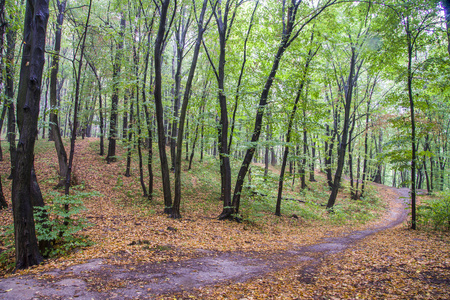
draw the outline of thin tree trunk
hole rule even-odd
[[[311,155],[310,172],[309,181],[312,182],[316,182],[315,177],[315,168],[316,150],[316,144],[315,140],[313,140],[311,150]]]
[[[16,30],[8,27],[7,34],[7,44],[6,59],[8,62],[6,65],[5,70],[6,78],[5,95],[8,100],[8,131],[7,138],[9,143],[10,161],[10,166],[11,170],[8,179],[13,179],[14,175],[15,166],[16,158],[16,124],[14,99],[14,75],[15,71],[13,62],[14,60],[16,41]]]
[[[122,52],[124,41],[125,19],[123,11],[121,14],[121,18],[119,36],[119,41],[117,42],[115,60],[113,64],[113,92],[111,102],[110,128],[108,140],[109,139],[108,151],[106,159],[107,163],[110,163],[116,161],[116,144],[118,124],[117,123],[118,106],[119,94],[119,80],[121,69],[121,62],[123,54]]]
[[[175,170],[175,194],[172,212],[171,213],[171,218],[180,218],[181,216],[180,212],[181,194],[181,171],[182,149],[184,126],[186,115],[189,98],[198,58],[204,31],[203,25],[203,21],[208,1],[204,0],[203,3],[202,10],[198,19],[198,28],[197,39],[195,45],[194,52],[188,77],[183,97],[182,105],[180,113],[180,117],[177,141],[177,148]]]
[[[130,172],[131,166],[131,157],[132,143],[133,131],[129,129],[133,126],[133,120],[134,100],[133,102],[134,95],[132,95],[130,101],[130,110],[129,125],[126,125],[130,127],[127,131],[128,132],[127,149],[127,155],[126,170],[125,174],[126,178],[131,176]]]
[[[102,94],[102,86],[101,79],[98,74],[95,65],[88,59],[87,58],[87,63],[88,63],[96,78],[98,86],[99,104],[99,119],[100,125],[99,123],[100,137],[100,144],[99,155],[102,156],[104,155],[104,125],[103,110],[102,103],[103,105]]]
[[[46,82],[46,88],[44,98],[44,107],[42,115],[43,122],[42,131],[42,139],[45,139],[45,128],[47,111],[48,99],[49,86],[50,82],[49,83],[49,78],[47,75]],[[0,129],[1,131],[1,127]]]
[[[340,186],[341,178],[345,160],[345,156],[347,144],[349,130],[351,103],[352,99],[353,89],[354,83],[356,79],[355,72],[355,68],[357,56],[355,52],[355,49],[352,45],[352,53],[350,65],[350,73],[347,82],[347,88],[345,92],[344,122],[344,126],[342,132],[342,136],[341,140],[339,144],[337,168],[335,173],[333,185],[330,197],[329,197],[327,205],[327,209],[332,209],[335,203],[338,192]]]
[[[84,31],[82,37],[82,41],[80,47],[80,55],[78,59],[78,68],[76,81],[73,118],[73,125],[71,135],[71,140],[69,157],[67,175],[66,173],[65,191],[65,195],[68,196],[70,191],[72,170],[73,166],[73,162],[75,150],[75,144],[77,135],[78,121],[78,111],[79,105],[80,85],[81,77],[83,62],[83,58],[85,49],[85,45],[87,33],[91,12],[92,0],[90,0],[86,22],[84,27]],[[69,210],[69,204],[65,204],[65,211],[68,212]],[[76,67],[74,64],[74,70]],[[64,222],[67,224],[67,221]]]
[[[255,7],[251,16],[248,29],[246,35],[246,37],[244,41],[243,59],[239,76],[235,94],[235,101],[231,123],[230,137],[229,140],[228,148],[230,151],[230,155],[231,153],[232,141],[234,133],[236,113],[237,111],[239,101],[241,84],[242,83],[242,79],[244,72],[247,59],[247,45],[248,39],[250,35],[251,29],[253,25],[253,21],[255,13],[259,4],[259,0],[257,1],[256,2]]]
[[[68,168],[67,159],[67,154],[62,141],[58,119],[58,110],[56,110],[57,104],[57,79],[59,68],[59,55],[61,47],[62,29],[66,5],[66,0],[62,1],[57,1],[58,10],[58,14],[56,22],[54,53],[52,57],[50,80],[50,105],[51,109],[50,114],[50,124],[52,139],[55,143],[55,147],[58,159],[60,180],[57,187],[61,187],[64,186],[64,181],[67,175]]]
[[[413,47],[412,34],[409,27],[409,18],[407,18],[406,23],[407,46],[408,48],[408,57],[407,76],[408,74],[407,82],[408,94],[410,106],[411,128],[411,148],[412,152],[411,167],[411,229],[416,230],[416,137],[415,118],[414,103],[412,87],[412,81],[413,77],[412,72],[412,65]]]
[[[284,176],[287,159],[289,152],[289,145],[291,138],[291,133],[294,122],[294,120],[298,106],[298,103],[301,97],[303,90],[310,63],[317,52],[317,49],[314,53],[310,48],[303,70],[303,77],[300,84],[294,103],[294,105],[289,117],[288,126],[286,137],[286,144],[284,152],[283,157],[280,173],[278,188],[278,192],[276,206],[275,215],[281,216],[281,204],[283,189]],[[311,43],[312,43],[314,36],[313,32],[311,35]]]
[[[164,114],[164,110],[162,104],[162,72],[161,68],[164,39],[166,31],[166,23],[168,8],[171,0],[164,0],[160,6],[160,20],[159,27],[155,43],[154,59],[155,69],[155,78],[154,93],[157,125],[158,137],[158,143],[161,167],[164,198],[164,213],[170,214],[172,210],[172,200],[169,174],[169,170],[165,146]]]

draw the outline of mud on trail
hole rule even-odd
[[[346,232],[336,236],[324,238],[318,243],[310,245],[294,245],[288,250],[274,253],[254,252],[220,252],[198,249],[199,257],[176,262],[144,263],[140,264],[116,265],[108,263],[104,258],[93,259],[83,264],[77,265],[64,269],[56,269],[38,274],[15,277],[0,280],[0,299],[136,299],[144,299],[163,298],[167,295],[187,291],[197,291],[203,287],[236,283],[263,277],[271,273],[294,266],[302,265],[298,280],[305,283],[310,283],[316,276],[320,276],[316,271],[325,256],[342,252],[363,239],[377,232],[388,229],[400,224],[406,219],[407,213],[404,202],[409,193],[409,189],[391,189],[396,191],[397,196],[391,199],[389,210],[378,223],[364,230]]]

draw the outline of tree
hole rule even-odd
[[[182,105],[180,113],[180,117],[177,141],[175,172],[175,195],[171,215],[172,218],[180,218],[181,216],[180,212],[181,192],[181,171],[182,149],[183,135],[188,103],[190,95],[192,84],[194,77],[203,36],[205,30],[203,22],[208,2],[208,0],[203,0],[202,8],[199,16],[197,17],[195,1],[193,1],[193,6],[195,11],[195,15],[197,23],[197,37],[190,69],[184,93]]]
[[[172,200],[170,184],[169,171],[166,152],[165,150],[164,115],[162,100],[162,73],[161,69],[162,59],[162,55],[167,37],[166,26],[166,21],[170,0],[164,0],[159,7],[160,15],[159,27],[154,47],[155,82],[154,83],[154,92],[158,139],[158,143],[162,176],[165,208],[164,209],[165,213],[170,214],[172,209]]]
[[[52,140],[54,141],[59,165],[59,173],[61,180],[58,186],[63,186],[66,178],[68,169],[67,158],[67,154],[62,141],[58,119],[57,96],[57,80],[59,68],[59,60],[61,47],[62,29],[67,0],[61,2],[57,0],[58,14],[56,24],[55,40],[54,51],[52,56],[50,86],[50,124]]]
[[[406,7],[406,11],[401,15],[406,35],[407,59],[407,87],[410,111],[411,125],[411,206],[411,228],[416,230],[416,178],[417,156],[417,151],[416,147],[417,143],[416,138],[415,109],[414,104],[413,81],[414,74],[413,65],[413,58],[414,54],[417,49],[420,35],[426,31],[433,23],[433,18],[436,13],[434,9],[436,4],[432,6],[428,4],[422,5],[413,5],[409,1]],[[413,13],[416,12],[415,17],[413,20]]]
[[[295,0],[291,0],[285,11],[285,7],[286,1],[283,1],[283,12],[282,17],[283,28],[278,48],[273,61],[272,67],[262,90],[256,114],[254,127],[251,139],[251,145],[247,150],[239,171],[234,191],[233,200],[233,210],[229,211],[221,218],[229,218],[233,212],[238,213],[239,211],[240,199],[244,180],[249,168],[256,149],[256,144],[258,141],[261,133],[263,117],[269,94],[271,88],[279,67],[281,59],[286,50],[298,36],[302,30],[324,10],[328,7],[336,2],[335,0],[328,0],[316,9],[315,8],[301,24],[296,22],[297,12],[302,1]]]
[[[288,126],[286,136],[286,145],[284,150],[279,180],[278,193],[276,207],[275,215],[281,216],[281,206],[282,194],[283,190],[284,176],[289,150],[291,139],[291,133],[298,106],[298,103],[302,95],[306,80],[309,69],[309,65],[319,49],[318,47],[316,50],[310,49],[306,58],[305,65],[300,76],[300,82],[293,108],[289,116]],[[310,45],[312,44],[314,39],[314,31],[311,35]]]
[[[111,106],[110,125],[108,151],[106,159],[107,163],[116,161],[116,143],[118,128],[117,120],[119,95],[119,79],[121,70],[122,58],[123,54],[122,52],[124,41],[124,33],[126,21],[123,12],[121,12],[121,17],[119,35],[119,39],[116,44],[116,51],[114,60],[113,65],[113,92],[111,102]]]
[[[32,171],[34,156],[34,145],[37,132],[37,128],[44,61],[45,39],[49,14],[49,2],[45,0],[27,0],[24,24],[24,40],[18,99],[18,115],[20,134],[17,150],[12,192],[16,257],[16,268],[20,269],[39,264],[43,259],[39,251],[36,237],[31,198]]]

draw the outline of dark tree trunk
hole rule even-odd
[[[220,0],[213,7],[213,12],[216,22],[219,38],[219,60],[217,70],[214,65],[208,52],[206,50],[207,55],[215,74],[218,85],[218,93],[219,111],[220,119],[218,129],[218,143],[220,163],[221,183],[221,198],[223,202],[223,209],[218,219],[227,219],[232,218],[233,211],[234,211],[231,205],[231,170],[228,143],[228,129],[229,127],[228,118],[227,97],[225,91],[225,75],[226,53],[226,44],[234,19],[234,13],[230,19],[229,15],[232,3],[227,1],[222,11]]]
[[[45,60],[45,38],[49,13],[47,0],[27,0],[24,24],[24,38],[18,97],[17,102],[18,109],[17,116],[20,134],[16,155],[16,163],[13,181],[12,196],[15,238],[16,260],[16,268],[20,269],[41,263],[43,259],[39,251],[35,231],[35,226],[31,201],[32,195],[32,174],[34,155],[34,146],[37,133],[37,126],[39,114],[39,105],[41,92],[43,68]]]
[[[195,151],[196,143],[198,138],[199,128],[199,123],[197,123],[195,132],[194,139],[192,145],[192,149],[191,154],[189,159],[189,163],[188,170],[191,170],[192,163]]]
[[[169,170],[165,146],[164,113],[162,102],[162,72],[161,68],[164,39],[166,32],[166,23],[168,8],[171,0],[165,0],[161,3],[160,10],[160,20],[159,27],[155,43],[154,57],[155,71],[155,78],[154,93],[157,125],[158,137],[158,143],[161,167],[164,198],[164,213],[170,214],[172,210],[172,200],[169,174]]]
[[[149,25],[146,20],[147,38],[147,42],[146,47],[147,49],[144,60],[144,65],[142,87],[141,91],[142,95],[143,102],[148,134],[148,160],[147,164],[149,181],[148,192],[148,201],[152,202],[153,198],[153,169],[152,165],[153,161],[153,121],[150,115],[149,109],[149,105],[147,102],[146,86],[147,78],[147,73],[150,59],[150,55],[151,35],[154,22],[155,10]],[[150,86],[153,86],[153,80],[151,75],[150,82]],[[153,69],[151,66],[151,70],[150,74],[152,74]],[[153,67],[153,61],[149,64]],[[145,183],[143,187],[145,195]]]
[[[203,25],[203,21],[208,1],[204,0],[203,3],[202,10],[198,19],[198,28],[197,39],[195,45],[194,52],[184,94],[183,99],[182,105],[180,113],[180,118],[177,141],[177,148],[175,170],[175,192],[174,203],[171,215],[172,218],[180,218],[181,216],[180,212],[181,194],[181,171],[182,149],[184,126],[189,98],[198,58],[199,53],[203,37],[204,30]]]
[[[125,174],[126,178],[131,176],[130,172],[131,166],[131,158],[132,142],[133,132],[134,131],[130,130],[133,123],[134,103],[133,99],[135,97],[132,93],[130,101],[130,111],[129,124],[127,124],[127,127],[131,127],[127,129],[128,136],[127,143],[127,153],[126,170]]]
[[[4,45],[4,38],[7,24],[5,18],[5,11],[4,13],[5,5],[5,1],[1,1],[0,6],[0,95],[3,94],[3,87],[5,86],[4,82],[3,73],[4,63],[3,59]],[[4,120],[7,110],[8,102],[9,102],[7,97],[4,98],[2,112],[1,116],[0,133],[3,126]],[[8,206],[3,193],[3,189],[0,177],[0,210]],[[0,161],[4,160],[2,152],[1,143],[0,144]]]
[[[269,128],[269,123],[266,127],[266,141],[267,143],[265,148],[264,159],[264,165],[265,163],[264,172],[264,181],[267,181],[269,165],[269,144],[268,146],[269,138],[269,134],[268,136]]]
[[[373,182],[380,184],[381,184],[382,178],[382,166],[379,162],[377,165],[377,170],[374,177],[373,178]],[[377,144],[377,142],[375,143],[376,147],[376,151],[379,156],[382,152],[382,131],[380,131],[379,134],[379,139]]]
[[[189,145],[189,117],[186,118],[186,123],[185,128],[186,126],[185,139],[185,160],[188,161]]]
[[[428,160],[425,158],[424,157],[423,166],[425,173],[426,179],[427,193],[429,196],[432,192],[431,181],[431,179],[429,175],[426,162]],[[427,134],[425,138],[425,151],[431,151],[429,143],[429,134]]]
[[[80,47],[80,55],[77,61],[78,62],[78,66],[75,65],[75,60],[73,66],[75,70],[78,69],[76,75],[77,75],[75,85],[76,83],[74,99],[73,125],[71,135],[70,151],[69,155],[68,168],[66,176],[65,189],[65,195],[69,196],[70,189],[71,183],[71,179],[75,149],[75,144],[77,135],[78,121],[78,112],[79,104],[80,86],[81,76],[83,64],[83,59],[85,47],[85,44],[91,11],[92,4],[92,0],[90,0],[86,22],[84,27],[84,31],[82,37],[82,41]],[[64,208],[67,214],[69,210],[69,204],[65,204]],[[64,222],[67,227],[68,222],[66,219]]]
[[[100,122],[99,126],[100,134],[100,144],[99,155],[102,156],[104,155],[104,127],[103,110],[102,103],[103,105],[102,96],[102,88],[101,79],[98,74],[95,66],[91,61],[87,59],[87,62],[94,74],[96,78],[98,86],[99,104],[99,122]]]
[[[119,35],[119,41],[117,42],[115,60],[113,64],[113,88],[113,92],[111,102],[111,112],[110,121],[109,140],[108,151],[106,159],[107,163],[110,163],[116,161],[116,146],[117,132],[118,126],[117,121],[119,93],[119,80],[121,69],[121,62],[123,54],[122,52],[124,41],[125,19],[123,11],[121,14],[121,19]]]
[[[175,52],[176,60],[175,85],[174,90],[173,113],[173,119],[171,127],[171,136],[170,147],[171,153],[172,165],[171,169],[175,171],[176,151],[176,145],[177,143],[176,138],[178,134],[178,116],[180,103],[181,93],[181,77],[182,65],[184,57],[184,53],[186,42],[186,35],[189,29],[190,23],[191,21],[190,16],[185,20],[185,11],[183,8],[182,12],[182,16],[179,18],[175,27],[175,34],[176,48]]]
[[[334,130],[330,133],[330,127],[327,123],[326,126],[326,135],[327,137],[324,144],[325,148],[324,150],[325,156],[324,161],[328,187],[332,190],[333,185],[332,170],[331,166],[332,162],[332,156],[334,144],[335,136],[336,138],[336,133]]]
[[[291,138],[291,134],[293,123],[297,109],[299,99],[300,99],[304,84],[304,80],[302,80],[295,100],[293,109],[291,112],[288,124],[288,128],[286,136],[286,145],[284,150],[282,162],[280,172],[278,188],[278,193],[276,205],[275,215],[281,216],[281,204],[283,188],[285,170],[289,153],[289,145]]]
[[[234,133],[236,113],[237,111],[239,101],[241,84],[242,83],[242,79],[244,72],[247,59],[247,44],[251,29],[253,25],[253,21],[255,13],[259,4],[259,0],[257,0],[252,15],[250,19],[249,25],[244,42],[243,59],[240,72],[236,89],[235,97],[235,101],[231,123],[230,137],[229,141],[228,148],[231,154],[232,141]]]
[[[15,166],[16,158],[16,124],[14,99],[14,72],[15,74],[14,65],[14,60],[16,41],[16,30],[8,27],[7,36],[7,47],[6,56],[7,62],[5,70],[6,77],[6,81],[5,94],[9,102],[8,109],[8,132],[7,137],[9,144],[10,160],[11,170],[8,179],[13,179],[14,175]]]
[[[244,180],[249,168],[256,149],[256,143],[258,142],[261,132],[262,123],[265,109],[270,90],[279,67],[280,61],[285,51],[300,32],[303,26],[299,29],[292,39],[290,38],[296,23],[295,22],[296,14],[301,1],[292,1],[288,8],[287,15],[287,24],[283,22],[283,27],[282,37],[270,71],[261,94],[255,120],[255,124],[251,140],[251,144],[252,146],[247,149],[245,156],[238,174],[233,197],[233,206],[235,214],[239,212],[240,199]],[[304,23],[306,24],[321,12],[321,10]],[[281,214],[278,203],[277,205],[276,213]],[[230,210],[229,215],[234,211]]]
[[[355,52],[355,49],[352,45],[352,53],[350,65],[350,73],[347,82],[347,87],[345,91],[344,121],[344,124],[342,132],[342,136],[339,145],[338,152],[338,156],[337,167],[334,178],[332,190],[327,205],[327,209],[332,209],[334,205],[337,196],[341,181],[341,178],[345,160],[345,156],[348,139],[350,120],[351,101],[352,101],[353,88],[356,78],[355,72],[355,68],[357,56]]]
[[[127,89],[124,94],[124,105],[123,105],[125,109],[124,109],[122,117],[122,140],[125,145],[127,143],[127,139],[128,127],[129,126],[128,121],[128,109],[130,109],[126,106],[130,105],[131,108],[131,102],[129,102],[129,90]],[[130,149],[128,148],[127,148],[128,150]],[[131,119],[130,122],[131,124]]]
[[[200,162],[204,161],[203,160],[204,148],[204,123],[205,115],[204,117],[205,104],[202,109],[201,122],[202,122],[201,127],[201,139],[200,156]]]
[[[43,123],[44,124],[46,124],[46,119],[48,100],[49,83],[49,77],[47,77],[46,80],[46,88],[44,98],[44,107],[42,115]],[[45,125],[43,125],[42,128],[42,139],[45,139]]]
[[[367,103],[366,114],[365,127],[364,148],[363,170],[360,197],[363,197],[365,192],[366,178],[368,169],[367,168],[368,158],[367,160],[368,154],[368,137],[369,123],[369,119],[370,113],[369,115],[370,107],[370,98]]]
[[[310,49],[305,64],[303,71],[303,79],[302,79],[295,99],[293,108],[290,115],[288,123],[288,127],[286,137],[286,144],[284,152],[283,157],[280,173],[278,189],[278,193],[276,207],[275,215],[281,216],[281,203],[282,197],[284,176],[286,164],[287,159],[289,151],[289,145],[291,138],[291,133],[294,120],[298,106],[299,101],[304,87],[306,75],[307,75],[310,63],[317,52]],[[302,189],[306,186],[304,175],[304,165],[303,170],[301,177],[303,174]],[[311,45],[315,35],[312,32],[311,37]]]
[[[8,207],[8,205],[5,198],[3,193],[3,189],[1,179],[0,177],[0,210],[1,210]]]
[[[352,141],[352,137],[355,126],[356,114],[353,114],[353,119],[351,129],[349,135],[348,150],[349,158],[348,163],[350,179],[350,187],[351,185],[350,191],[351,195],[351,199],[356,200],[358,197],[358,191],[356,187],[355,189],[355,182],[353,171],[353,151],[352,147],[353,145]]]
[[[57,186],[64,186],[64,181],[67,175],[68,166],[67,161],[67,156],[61,136],[58,118],[58,110],[54,109],[58,107],[57,102],[57,86],[59,66],[59,55],[61,47],[62,28],[67,0],[61,2],[57,0],[58,12],[56,23],[55,41],[54,50],[52,57],[50,80],[50,105],[51,109],[50,114],[50,125],[53,142],[54,140],[59,166],[60,181]]]
[[[315,173],[315,168],[316,150],[316,143],[314,140],[312,143],[311,151],[311,155],[310,172],[309,181],[311,182],[315,182],[315,176],[314,171]]]
[[[412,81],[413,77],[412,70],[412,60],[414,47],[412,33],[409,26],[409,18],[407,18],[406,23],[407,46],[408,50],[407,82],[408,94],[410,106],[411,128],[411,148],[412,152],[411,167],[411,229],[416,230],[416,137],[415,118],[414,103],[412,87]]]

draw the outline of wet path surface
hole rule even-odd
[[[71,267],[64,270],[55,270],[38,275],[15,277],[0,280],[0,299],[91,299],[150,299],[158,295],[186,290],[227,282],[241,282],[303,262],[308,262],[303,271],[303,281],[311,280],[324,255],[342,252],[359,241],[375,233],[395,226],[401,223],[406,219],[407,213],[404,203],[410,189],[397,189],[398,196],[392,204],[389,212],[378,226],[364,230],[343,233],[342,236],[323,239],[321,243],[307,246],[298,246],[290,250],[273,254],[233,252],[205,252],[205,256],[178,262],[121,266],[109,265],[105,260],[99,259],[92,260],[87,263]],[[106,292],[97,292],[104,289]]]

